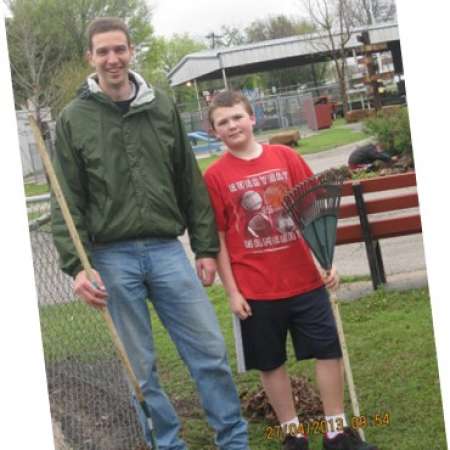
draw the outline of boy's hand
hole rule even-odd
[[[244,320],[251,316],[252,314],[250,306],[243,296],[239,292],[229,295],[230,310],[242,320]]]
[[[337,272],[335,267],[333,266],[329,272],[321,271],[321,273],[322,279],[327,289],[334,290],[336,290],[339,286],[339,276]]]

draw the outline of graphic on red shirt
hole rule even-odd
[[[235,212],[238,218],[239,224],[238,228],[243,230],[243,244],[246,249],[257,251],[272,251],[276,247],[284,246],[288,242],[301,238],[291,218],[282,210],[282,201],[289,188],[288,182],[289,178],[287,170],[274,169],[260,173],[253,174],[247,178],[229,183],[228,188],[235,206]]]
[[[308,249],[292,219],[283,211],[282,203],[285,193],[297,183],[311,175],[311,171],[304,161],[291,149],[281,146],[263,146],[263,154],[255,160],[245,161],[228,154],[207,170],[205,178],[216,217],[218,228],[224,232],[232,270],[240,290],[246,298],[257,299],[285,298],[319,287],[322,283]]]

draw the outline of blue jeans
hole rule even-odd
[[[241,416],[239,399],[227,360],[225,345],[214,310],[188,259],[180,242],[176,239],[153,239],[147,239],[95,245],[92,251],[94,267],[100,274],[108,293],[108,308],[125,347],[151,413],[160,450],[186,450],[186,445],[179,437],[180,422],[173,407],[160,385],[156,369],[152,327],[146,299],[151,300],[160,319],[170,335],[196,383],[200,398],[209,423],[216,432],[216,444],[220,450],[248,450],[247,425]],[[149,442],[149,430],[140,408],[137,409],[147,442]]]

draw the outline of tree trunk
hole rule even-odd
[[[348,104],[348,98],[346,81],[345,76],[345,68],[339,64],[339,59],[334,59],[336,71],[338,77],[338,81],[341,101],[342,103],[343,111],[344,119],[349,109]]]
[[[344,77],[339,80],[340,96],[341,94],[341,96],[343,108],[343,112],[344,118],[346,117],[347,113],[349,110],[347,89],[345,77]]]

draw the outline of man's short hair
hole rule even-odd
[[[208,113],[208,119],[210,124],[213,129],[214,127],[213,118],[213,114],[216,109],[223,107],[231,107],[239,103],[243,105],[246,112],[250,115],[254,115],[253,110],[251,105],[249,101],[245,95],[238,91],[225,90],[215,95],[212,100],[209,106]]]
[[[125,22],[121,19],[117,17],[99,17],[95,19],[88,25],[86,33],[88,42],[88,47],[91,52],[92,50],[92,42],[93,36],[97,34],[104,33],[112,31],[120,31],[124,33],[127,39],[128,46],[131,46],[131,41],[128,27]]]

